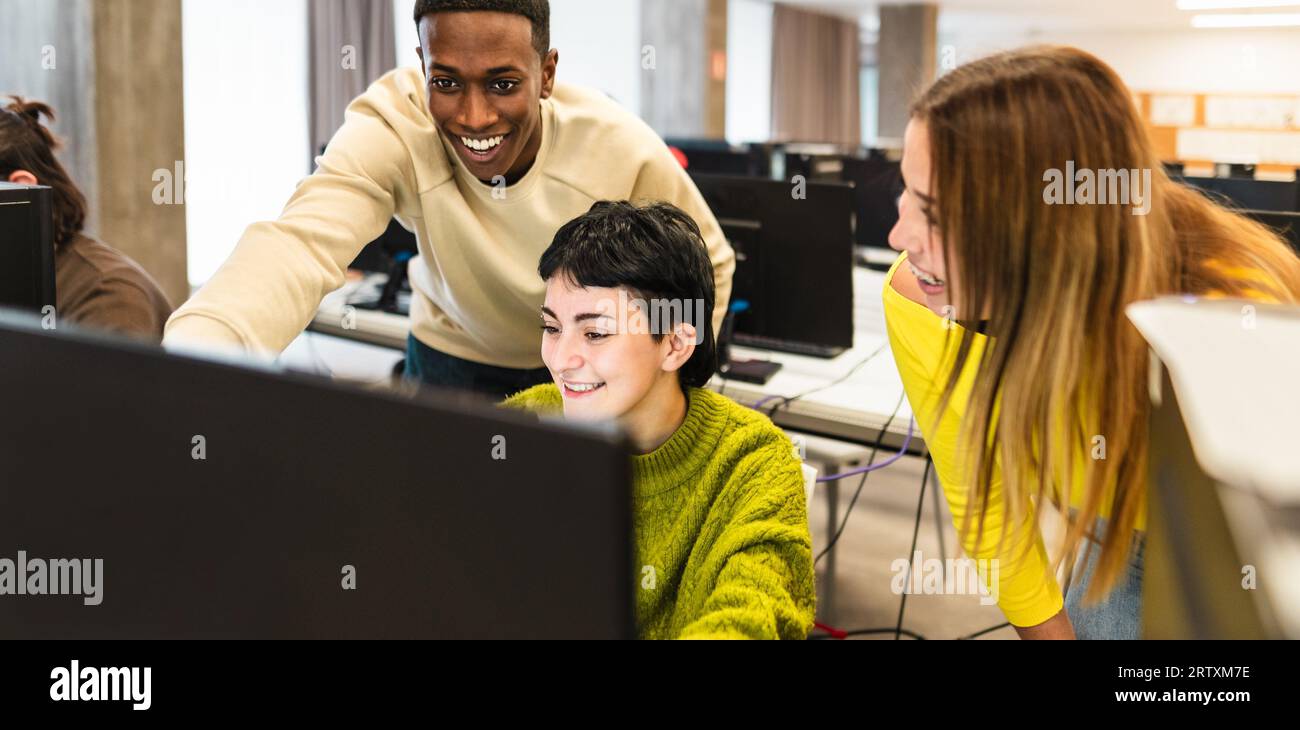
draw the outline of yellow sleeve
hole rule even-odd
[[[982,534],[960,534],[968,511],[968,478],[963,467],[969,462],[960,451],[960,426],[973,383],[974,365],[970,360],[946,410],[939,415],[938,406],[948,372],[944,367],[944,345],[949,332],[944,319],[892,289],[890,281],[905,255],[894,264],[886,278],[883,301],[890,346],[908,400],[930,453],[968,558],[989,561],[986,585],[1011,624],[1018,626],[1033,626],[1048,620],[1063,608],[1063,597],[1050,565],[1032,508],[1002,536],[1005,514],[1000,469],[995,465]],[[978,336],[969,358],[978,359],[984,337]],[[971,515],[971,533],[978,527],[978,512]],[[960,335],[960,326],[953,324],[954,349]],[[946,364],[951,368],[952,352]]]

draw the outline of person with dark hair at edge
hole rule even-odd
[[[65,323],[157,343],[162,339],[164,325],[173,309],[152,277],[127,256],[83,233],[88,205],[85,197],[54,154],[59,143],[40,118],[54,122],[54,111],[43,103],[12,96],[9,104],[0,108],[0,180],[22,185],[40,185],[52,188],[55,271],[55,327]]]
[[[814,572],[802,467],[791,440],[765,416],[703,388],[717,368],[713,333],[714,285],[710,262],[698,227],[686,213],[665,203],[597,202],[588,213],[563,226],[539,261],[538,272],[547,285],[540,312],[542,333],[541,356],[552,381],[512,395],[503,406],[580,421],[612,421],[620,425],[631,441],[638,634],[643,638],[736,638],[805,639],[813,626],[815,610]]]
[[[558,51],[549,47],[549,3],[544,0],[419,0],[414,6],[422,71],[402,67],[386,74],[348,107],[343,125],[318,161],[318,169],[298,187],[278,220],[250,225],[229,260],[168,322],[166,345],[234,347],[263,354],[279,353],[302,331],[326,294],[342,286],[349,262],[395,218],[416,234],[420,254],[408,268],[413,291],[405,376],[418,382],[479,391],[499,398],[550,378],[539,357],[539,332],[527,324],[541,303],[545,288],[532,265],[559,227],[604,199],[663,200],[682,208],[699,226],[707,245],[717,299],[715,330],[719,328],[730,293],[735,256],[698,191],[662,141],[643,121],[598,92],[557,83]]]

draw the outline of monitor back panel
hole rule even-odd
[[[363,392],[305,376],[289,376],[161,354],[151,349],[0,325],[0,559],[103,559],[101,603],[87,606],[83,595],[0,595],[0,638],[347,638],[624,637],[633,632],[630,503],[626,453],[619,440],[428,392],[409,397]]]

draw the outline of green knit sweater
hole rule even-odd
[[[632,455],[637,596],[637,625],[641,638],[806,638],[813,625],[815,606],[814,571],[801,467],[790,440],[768,418],[708,390],[692,388],[688,395],[688,410],[684,422],[664,444],[648,455]],[[502,405],[543,414],[561,414],[563,398],[554,384],[542,384],[514,395]]]

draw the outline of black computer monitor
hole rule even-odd
[[[368,288],[354,293],[347,303],[359,309],[375,310],[409,316],[411,289],[408,277],[408,265],[411,259],[419,255],[417,237],[394,218],[380,237],[366,246],[348,267],[371,274],[386,274],[385,278]]]
[[[829,182],[843,180],[843,163],[845,156],[838,153],[812,153],[795,151],[788,149],[782,149],[782,154],[784,158],[785,179],[793,180],[795,176],[801,176],[807,180]]]
[[[1244,214],[1276,231],[1300,257],[1300,212],[1264,211],[1239,211]]]
[[[724,230],[746,231],[744,238],[731,240],[737,248],[737,267],[731,300],[748,300],[749,308],[737,316],[735,327],[736,344],[831,358],[853,345],[853,186],[841,183],[804,182],[803,198],[796,198],[793,184],[782,181],[692,173],[693,180]]]
[[[619,435],[483,405],[463,394],[373,392],[302,374],[284,374],[165,353],[154,348],[71,332],[46,332],[12,312],[0,316],[0,558],[43,562],[101,559],[100,604],[87,606],[80,595],[0,595],[0,638],[432,638],[629,637],[634,635],[632,526],[628,454]]]
[[[1256,165],[1247,163],[1232,163],[1228,165],[1228,177],[1239,179],[1254,179],[1256,174]]]
[[[901,175],[899,163],[887,159],[881,150],[870,150],[866,156],[827,154],[785,153],[786,175],[791,179],[798,174],[809,180],[825,182],[838,181],[854,185],[855,217],[854,234],[856,245],[867,248],[888,248],[888,236],[898,219],[897,200],[901,190]]]
[[[52,189],[45,186],[29,186],[0,182],[0,306],[40,312],[44,306],[56,306],[53,238]]]
[[[666,144],[681,151],[687,157],[687,169],[692,172],[727,175],[765,177],[770,176],[770,151],[765,145],[733,145],[723,140],[670,138],[665,140]]]
[[[889,249],[888,237],[898,220],[898,198],[902,191],[900,163],[875,156],[868,158],[844,158],[842,180],[853,183],[856,212],[855,241],[860,247]]]
[[[1184,176],[1176,179],[1202,191],[1217,202],[1244,210],[1277,211],[1295,212],[1300,202],[1300,186],[1294,181],[1258,180],[1248,178],[1230,177],[1206,177]]]
[[[349,266],[349,268],[370,273],[388,273],[396,259],[404,257],[408,259],[418,254],[418,244],[415,235],[406,229],[394,218],[381,236],[365,246]]]

